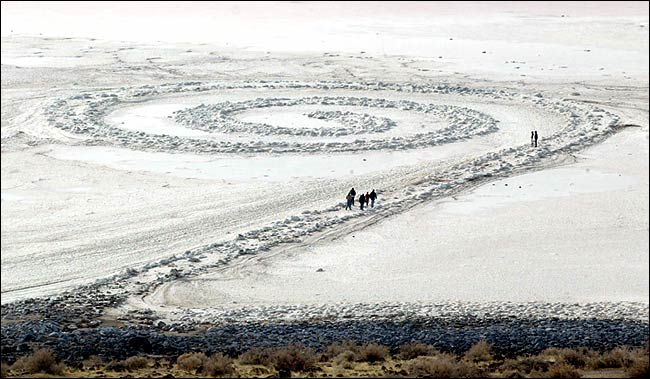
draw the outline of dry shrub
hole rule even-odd
[[[102,358],[96,355],[92,355],[83,361],[83,366],[81,366],[85,369],[96,370],[101,368],[104,364],[104,362]]]
[[[214,376],[227,375],[231,374],[235,372],[233,359],[220,353],[216,353],[206,360],[203,372],[209,376]]]
[[[356,354],[358,352],[359,348],[355,341],[351,340],[347,340],[342,343],[336,343],[329,345],[321,355],[321,361],[324,362],[331,360],[337,357],[343,353],[349,351]]]
[[[193,352],[191,353],[185,353],[179,356],[176,362],[179,369],[189,372],[200,372],[203,368],[208,359],[208,357],[203,353],[199,353]]]
[[[56,363],[54,352],[49,349],[40,349],[35,351],[31,356],[23,357],[16,361],[11,367],[12,371],[23,371],[31,374],[38,373],[45,373],[53,375],[62,375],[65,367],[62,363]]]
[[[529,357],[514,359],[509,359],[505,360],[501,366],[500,370],[504,371],[509,371],[522,372],[527,374],[533,371],[543,372],[547,371],[551,364],[540,356],[533,356]]]
[[[372,363],[385,360],[389,353],[388,347],[382,345],[371,343],[373,344],[367,344],[361,347],[357,356],[357,360],[363,362],[368,362]]]
[[[297,372],[306,370],[312,368],[318,360],[318,356],[313,349],[302,345],[292,345],[276,350],[274,354],[273,365],[277,371],[284,370]]]
[[[481,378],[485,374],[473,363],[465,360],[457,361],[453,355],[441,353],[434,356],[421,356],[407,362],[406,367],[410,376],[430,376],[436,378]]]
[[[542,377],[549,378],[581,378],[580,374],[575,368],[564,362],[560,362],[551,366],[547,372]]]
[[[548,348],[541,352],[540,356],[557,363],[563,362],[576,368],[584,368],[590,365],[592,361],[598,357],[597,353],[591,350],[584,348],[573,349],[565,348]]]
[[[127,358],[124,362],[124,367],[128,370],[136,370],[145,368],[149,366],[151,362],[152,361],[148,358],[141,356],[134,356]]]
[[[113,360],[105,366],[105,370],[109,371],[120,372],[126,371],[125,361],[117,361]]]
[[[639,354],[642,350],[638,349],[632,350],[627,347],[617,347],[610,351],[602,354],[602,355],[592,360],[590,366],[595,369],[608,368],[624,368],[632,366],[641,354]]]
[[[260,367],[254,366],[256,367],[250,367],[248,372],[241,375],[241,377],[268,377],[271,373],[270,369],[269,369],[265,367]]]
[[[641,354],[637,358],[626,370],[626,374],[633,378],[646,378],[650,377],[650,373],[649,366],[650,358],[647,350],[640,350]]]
[[[434,357],[419,357],[408,362],[406,368],[410,376],[414,376],[418,377],[429,376],[436,378],[450,378],[455,377],[455,362],[452,357],[448,356],[445,353]]]
[[[484,340],[480,340],[467,351],[464,356],[465,359],[473,362],[490,361],[493,359],[492,354],[492,350],[493,344],[489,344]]]
[[[464,361],[458,362],[452,355],[446,354],[439,354],[435,356],[421,356],[412,360],[407,363],[407,370],[410,376],[422,377],[423,376],[428,376],[436,378],[478,378],[482,376],[482,373],[475,364]]]
[[[525,378],[525,373],[522,372],[517,370],[505,370],[507,371],[503,371],[500,377],[502,378],[511,379],[520,379]]]
[[[267,367],[273,367],[274,349],[266,347],[255,347],[250,349],[244,353],[240,355],[238,359],[241,364],[254,365],[263,365]]]
[[[354,368],[354,363],[356,359],[357,354],[349,350],[345,350],[347,351],[344,351],[334,358],[334,363],[335,363],[343,368],[347,369],[351,369]]]
[[[130,357],[124,360],[118,361],[112,361],[106,365],[105,369],[109,371],[119,372],[136,370],[148,367],[152,361],[146,357],[138,356],[133,356],[135,357]]]
[[[424,344],[412,342],[402,345],[399,352],[398,357],[403,360],[410,360],[416,358],[420,356],[428,356],[433,355],[437,352],[433,347]]]
[[[479,378],[484,377],[483,373],[475,363],[465,361],[461,361],[456,364],[456,369],[455,376],[459,378]]]

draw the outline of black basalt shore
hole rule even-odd
[[[120,327],[105,327],[91,321],[79,327],[50,318],[2,324],[2,360],[11,363],[21,356],[26,355],[39,348],[52,348],[59,357],[69,362],[77,361],[96,355],[111,359],[121,359],[140,354],[176,356],[188,351],[219,352],[235,355],[257,346],[282,346],[299,343],[321,350],[333,343],[352,339],[360,343],[377,343],[389,346],[394,351],[403,344],[414,341],[429,344],[444,352],[462,353],[482,338],[493,344],[495,353],[507,356],[537,353],[548,347],[587,347],[601,352],[622,345],[639,347],[645,344],[649,336],[648,320],[602,319],[519,318],[493,318],[460,316],[439,318],[432,317],[395,321],[386,320],[316,321],[304,321],[269,323],[262,320],[258,323],[203,325],[194,330],[173,330],[180,325],[168,325],[160,321],[151,326],[132,324]]]

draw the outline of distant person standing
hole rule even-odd
[[[538,145],[538,134],[536,130],[534,132],[534,147],[537,147]]]
[[[364,205],[365,201],[366,201],[365,196],[364,194],[361,194],[359,198],[360,208],[362,210],[364,209]]]
[[[356,195],[356,192],[354,188],[353,188],[349,191],[348,196],[349,194],[352,198],[352,205],[354,205],[354,199]]]
[[[370,200],[370,206],[373,207],[374,207],[374,203],[377,197],[377,195],[374,189],[370,192],[369,196]]]
[[[367,192],[366,191],[365,197],[365,201],[366,207],[368,207],[370,200],[370,194]]]
[[[345,210],[351,210],[352,208],[353,197],[349,194],[346,197],[346,206]]]
[[[531,135],[530,137],[531,143],[531,147],[535,146],[534,145],[534,131],[531,131]]]

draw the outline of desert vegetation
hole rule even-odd
[[[320,352],[302,345],[291,345],[283,347],[259,347],[251,349],[236,357],[232,357],[222,353],[189,352],[176,357],[160,357],[135,356],[122,360],[106,360],[96,356],[89,357],[81,362],[61,362],[52,350],[42,349],[20,358],[11,364],[2,361],[2,377],[29,377],[36,374],[46,377],[167,377],[255,377],[265,376],[286,377],[412,377],[467,378],[491,377],[496,378],[568,378],[613,377],[648,378],[649,353],[647,348],[618,347],[610,351],[600,352],[588,349],[549,348],[536,355],[513,357],[503,357],[493,351],[490,342],[480,340],[462,355],[455,355],[437,350],[431,346],[415,342],[406,344],[391,352],[387,346],[375,344],[358,344],[353,341],[345,341],[328,346]]]

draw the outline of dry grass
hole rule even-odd
[[[201,372],[205,366],[206,362],[208,361],[208,357],[203,353],[198,353],[194,352],[192,353],[185,353],[178,357],[176,362],[179,369],[189,372],[195,372],[193,373]]]
[[[406,366],[406,369],[410,376],[422,377],[425,376],[431,376],[435,378],[450,378],[455,377],[455,361],[451,358],[443,357],[443,355],[439,355],[435,357],[419,357],[410,361]]]
[[[214,377],[233,374],[235,371],[235,365],[233,359],[221,353],[216,353],[209,357],[205,354],[201,352],[184,353],[176,359],[176,366],[182,371],[195,374],[202,374]]]
[[[632,349],[625,347],[618,347],[592,360],[590,366],[595,369],[608,368],[626,368],[630,367],[643,356],[645,350],[641,349]]]
[[[576,368],[564,362],[560,362],[551,366],[548,371],[542,374],[541,377],[546,378],[581,378],[581,375]]]
[[[477,378],[482,376],[482,372],[473,364],[466,361],[457,361],[454,356],[447,354],[438,354],[434,356],[421,356],[412,360],[407,363],[407,370],[410,376],[422,377],[423,376],[430,376],[436,378]]]
[[[507,370],[502,372],[500,376],[497,377],[502,378],[513,379],[517,379],[526,378],[525,374],[520,371],[516,370]]]
[[[83,368],[96,370],[104,366],[105,362],[100,357],[96,355],[92,355],[83,361],[82,366]]]
[[[649,368],[650,358],[646,349],[630,366],[626,368],[625,372],[632,378],[646,378],[650,377],[650,370]]]
[[[489,344],[484,340],[480,340],[467,351],[464,356],[465,359],[472,362],[485,362],[493,360],[492,354],[492,350],[493,344]]]
[[[0,377],[6,377],[8,374],[10,367],[7,363],[3,362],[1,362],[0,365]]]
[[[594,361],[599,357],[598,353],[586,348],[571,349],[565,348],[547,348],[538,355],[550,362],[556,362],[558,363],[563,362],[576,368],[592,367]]]
[[[273,365],[274,354],[275,350],[271,348],[263,347],[256,347],[252,348],[239,356],[238,360],[241,364],[254,365],[262,365],[268,367],[272,367]]]
[[[355,365],[353,364],[356,360],[357,356],[357,354],[352,351],[348,350],[344,351],[334,358],[334,363],[339,366],[345,369],[353,369]]]
[[[456,377],[463,378],[480,378],[486,376],[482,370],[473,363],[461,360],[461,361],[457,363],[456,368]]]
[[[141,356],[133,356],[135,357],[130,357],[125,360],[124,363],[127,370],[131,370],[131,371],[145,368],[149,367],[152,362],[152,360],[148,358]]]
[[[357,354],[359,350],[359,346],[357,345],[355,341],[347,340],[341,343],[335,343],[327,347],[321,355],[321,361],[328,361],[333,359],[337,357],[343,353],[347,351]]]
[[[53,351],[49,349],[41,349],[35,351],[32,355],[20,358],[11,366],[11,370],[15,372],[22,372],[31,374],[44,373],[54,375],[62,375],[65,369],[65,365],[56,362],[56,359]]]
[[[124,361],[115,361],[113,360],[106,365],[105,368],[106,371],[121,372],[126,371],[126,367]]]
[[[359,348],[359,351],[357,357],[357,361],[375,363],[373,362],[385,361],[389,354],[389,349],[385,346],[377,344],[366,344]]]
[[[142,356],[134,356],[121,361],[112,361],[106,365],[105,369],[108,371],[120,372],[127,371],[135,371],[149,367],[154,362],[150,359]]]
[[[221,353],[216,353],[209,358],[205,363],[203,372],[209,376],[213,377],[218,376],[233,374],[235,372],[234,363],[233,359]]]
[[[515,359],[508,359],[504,361],[500,368],[501,371],[506,372],[513,372],[511,371],[527,374],[531,373],[532,371],[543,372],[547,371],[551,365],[547,360],[540,356],[530,356],[532,357],[527,357]]]
[[[307,370],[312,368],[318,360],[318,356],[313,349],[302,345],[291,345],[284,348],[278,349],[274,352],[273,359],[273,366],[277,371],[284,370],[298,372]]]
[[[416,358],[420,356],[428,356],[433,355],[437,353],[435,349],[431,346],[419,343],[407,343],[409,344],[402,345],[399,350],[398,358],[404,360],[410,360]]]
[[[282,348],[257,348],[242,354],[236,363],[228,356],[218,353],[209,357],[200,352],[188,353],[178,356],[173,367],[166,357],[156,358],[155,362],[150,358],[139,356],[107,364],[97,357],[89,357],[82,365],[66,367],[56,361],[54,354],[51,350],[41,350],[20,359],[10,367],[2,363],[2,377],[29,377],[40,376],[107,377],[126,376],[116,372],[130,371],[127,376],[144,377],[159,377],[171,374],[176,377],[218,376],[237,377],[265,377],[272,375],[322,377],[396,377],[413,376],[470,378],[483,377],[518,378],[527,377],[549,378],[606,377],[611,376],[641,378],[650,377],[648,366],[649,359],[648,350],[620,347],[601,354],[588,349],[548,349],[537,355],[504,360],[494,359],[485,362],[486,351],[491,354],[489,345],[480,343],[478,348],[461,356],[437,352],[428,346],[420,344],[406,344],[391,358],[387,347],[374,344],[359,346],[350,341],[330,346],[322,355],[303,345],[293,345]],[[331,358],[323,360],[323,355]],[[376,364],[380,359],[384,363]]]

